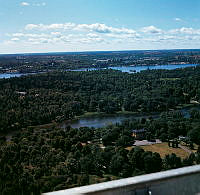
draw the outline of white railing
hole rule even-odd
[[[80,187],[48,193],[45,193],[45,195],[78,195],[82,194],[97,195],[200,195],[200,165],[196,165],[194,166],[186,167],[167,171],[150,174],[112,181],[96,184]]]

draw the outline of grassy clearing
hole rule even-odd
[[[126,111],[124,109],[124,111],[120,111],[116,112],[117,114],[128,115],[136,115],[140,113],[136,112]]]
[[[189,153],[188,153],[182,149],[180,148],[176,148],[168,147],[168,144],[166,143],[162,143],[160,144],[156,144],[152,145],[142,146],[141,147],[146,151],[158,152],[161,156],[162,159],[163,157],[164,159],[165,155],[169,154],[174,153],[178,156],[182,158],[187,158],[185,157],[189,156]]]
[[[110,114],[103,112],[86,112],[83,114],[79,116],[76,116],[75,119],[76,120],[83,118],[87,118],[88,116],[88,118],[97,117],[111,117],[125,115],[129,116],[138,117],[149,116],[149,117],[153,115],[158,115],[161,113],[159,112],[155,112],[149,113],[141,112],[139,109],[138,112],[126,111],[119,111],[115,113]]]
[[[108,114],[104,112],[86,112],[82,115],[75,117],[78,118],[93,117],[97,116],[100,117],[109,116],[113,116],[128,115],[137,115],[141,113],[135,112],[123,111],[119,111],[117,112],[112,114]]]
[[[52,123],[45,124],[33,126],[28,126],[28,128],[32,128],[36,130],[45,129],[51,128],[52,127],[57,126],[57,123],[56,122],[52,122]]]
[[[136,146],[130,146],[125,148],[125,149],[129,151]]]
[[[76,116],[75,119],[88,118],[86,117],[90,118],[95,117],[100,117],[113,116],[117,116],[116,112],[115,114],[109,114],[102,112],[85,112],[85,113],[79,116]]]

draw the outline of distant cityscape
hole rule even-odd
[[[79,69],[82,68],[103,68],[115,66],[143,66],[162,65],[191,64],[200,64],[200,50],[146,50],[142,51],[121,51],[83,52],[56,53],[24,54],[0,55],[0,73],[31,73],[46,72],[54,70]]]

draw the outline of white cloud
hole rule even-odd
[[[21,2],[21,6],[28,6],[31,5],[27,2]]]
[[[34,24],[30,24],[26,25],[25,29],[28,30],[32,30],[38,27],[38,25]]]
[[[178,22],[182,21],[182,19],[180,18],[174,18],[174,20]]]
[[[39,7],[42,6],[46,6],[46,3],[44,2],[40,3],[35,3],[31,5]]]
[[[10,36],[12,36],[16,37],[20,37],[24,35],[23,33],[15,33]],[[11,35],[7,35],[9,36]]]
[[[62,33],[60,32],[51,32],[51,36],[52,35],[58,38],[62,36]]]
[[[51,42],[51,39],[45,38],[30,38],[29,37],[28,42],[31,42],[35,44],[49,43]]]
[[[35,34],[31,33],[33,34],[29,33],[15,33],[10,36],[16,37],[27,38],[25,37],[35,38],[48,37],[52,37],[50,36],[52,35],[43,33],[41,34]]]
[[[158,39],[158,40],[162,41],[166,41],[178,39],[177,38],[176,36],[168,35],[161,35],[163,36],[159,36]]]
[[[98,23],[94,23],[96,24],[80,24],[76,26],[76,29],[81,30],[87,30],[100,33],[113,33],[122,34],[120,33],[129,34],[134,34],[136,33],[135,30],[131,29],[123,28],[116,28],[108,26],[104,24]]]
[[[102,38],[99,37],[95,38],[87,37],[85,38],[81,38],[78,40],[82,43],[85,43],[92,44],[100,42],[98,43],[103,42],[106,41]]]
[[[164,48],[162,49],[171,48],[179,48],[194,45],[194,49],[195,48],[200,46],[200,29],[197,29],[185,27],[174,29],[167,30],[163,30],[154,26],[147,26],[139,29],[135,29],[118,27],[109,26],[105,24],[97,23],[89,24],[61,23],[56,24],[27,24],[22,31],[11,34],[5,35],[8,37],[7,44],[12,44],[12,46],[19,44],[23,44],[27,47],[28,45],[35,47],[37,46],[43,48],[66,48],[71,47],[80,50],[89,50],[90,47],[94,50],[103,50],[107,48],[116,50],[117,48],[122,49],[148,49],[155,48],[153,49]]]
[[[194,34],[200,35],[200,29],[196,29],[184,27],[177,29],[173,29],[169,31],[171,34],[183,34],[196,35]]]
[[[100,36],[94,33],[88,33],[87,36],[93,38],[98,38]]]
[[[47,36],[51,36],[51,43],[55,40],[58,42],[71,42],[78,43],[78,42],[86,44],[99,43],[106,43],[110,41],[110,39],[120,39],[124,40],[129,39],[134,39],[140,37],[139,33],[132,29],[124,28],[118,28],[99,23],[91,24],[85,24],[65,23],[61,23],[57,24],[48,24],[50,25],[42,24],[28,24],[25,26],[25,30],[30,32],[32,33],[16,33],[12,35],[15,36],[20,36],[32,38],[46,38],[50,38]],[[40,42],[41,40],[36,41],[35,39],[34,40],[30,39],[29,41],[34,42]],[[70,33],[68,32],[74,32],[73,36],[68,34]],[[45,32],[45,33],[38,34],[38,32],[42,32],[40,31]],[[83,34],[77,34],[77,32],[81,32]],[[46,33],[46,37],[45,34]]]
[[[125,34],[136,34],[136,31],[132,29],[122,28],[116,28],[99,23],[91,24],[84,24],[66,23],[62,23],[58,24],[51,24],[47,25],[43,24],[27,24],[25,28],[27,30],[38,30],[42,31],[51,30],[58,30],[56,29],[65,30],[71,30],[82,31],[86,31],[100,33],[108,33]]]
[[[15,42],[21,40],[18,38],[10,38],[12,39],[10,40]]]
[[[41,31],[52,30],[59,30],[57,29],[64,30],[69,30],[74,28],[75,26],[75,24],[73,23],[66,23],[62,24],[52,24],[48,25],[40,24],[28,24],[25,26],[25,30],[37,30]]]
[[[161,29],[157,28],[156,27],[151,25],[152,26],[148,26],[141,29],[142,32],[147,33],[157,34],[161,34],[163,31]]]
[[[134,34],[117,34],[109,33],[111,34],[106,34],[106,37],[120,40],[125,40],[130,41],[137,40],[141,38],[142,38],[138,33]]]
[[[33,6],[37,7],[46,6],[46,3],[45,2],[39,3],[35,3],[31,4],[27,2],[21,2],[21,6]]]

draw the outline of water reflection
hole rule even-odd
[[[194,64],[178,64],[176,65],[165,65],[147,66],[130,66],[112,67],[108,67],[108,69],[119,70],[123,72],[133,73],[138,72],[145,70],[162,69],[172,70],[175,69],[179,68],[194,67],[198,65]],[[4,74],[0,74],[0,79],[5,78],[19,77],[24,75],[35,74],[37,73],[29,73],[25,74],[17,73],[2,73]],[[68,71],[88,71],[99,70],[99,68],[80,68],[82,69],[70,70],[65,70]],[[100,68],[103,69],[107,69],[105,68]]]

